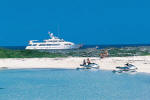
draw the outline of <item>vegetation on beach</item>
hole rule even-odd
[[[70,56],[75,57],[100,57],[100,53],[101,53],[106,50],[108,51],[109,55],[109,57],[117,57],[134,56],[143,56],[150,55],[150,47],[146,46],[148,47],[132,47],[116,48],[112,48],[114,47],[110,48],[101,49],[91,48],[85,49],[69,50],[60,50],[56,51],[58,50],[51,52],[47,52],[32,50],[15,50],[5,49],[1,48],[0,51],[0,58],[40,58],[45,57],[49,58],[62,57],[66,57]]]
[[[150,55],[150,47],[126,47],[124,48],[114,48],[108,49],[109,53],[109,56],[114,57],[119,57],[132,56],[145,56]]]
[[[42,52],[30,50],[14,50],[4,49],[0,49],[0,58],[37,58],[46,57],[50,58],[61,57],[65,57],[65,55],[64,54],[56,53]]]

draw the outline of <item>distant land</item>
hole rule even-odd
[[[150,46],[150,44],[110,44],[102,45],[96,44],[90,45],[87,44],[83,45],[84,46],[80,49],[92,48],[96,48],[94,47],[98,46],[100,50],[101,49],[112,47],[116,48],[129,47],[133,47],[146,46]],[[26,46],[0,46],[0,48],[3,48],[15,50],[24,50]]]
[[[76,57],[100,57],[100,54],[107,50],[109,54],[109,57],[117,57],[134,56],[149,56],[150,54],[150,45],[146,44],[142,45],[143,44],[134,44],[130,45],[85,45],[80,49],[70,50],[53,50],[45,51],[29,50],[25,50],[25,46],[4,46],[0,48],[0,58],[41,58],[45,57],[49,58],[62,57],[71,57],[69,56]],[[98,48],[96,48],[96,46],[100,47]]]

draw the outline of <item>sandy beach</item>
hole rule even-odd
[[[0,59],[0,68],[5,67],[7,67],[9,69],[16,69],[33,68],[56,68],[71,69],[75,69],[80,66],[80,65],[83,61],[83,59],[88,59],[84,57],[69,57],[67,58],[14,58]],[[110,57],[102,59],[101,59],[97,57],[90,57],[91,62],[96,63],[100,65],[100,69],[105,70],[111,70],[115,69],[116,66],[123,66],[126,62],[133,64],[138,67],[138,72],[143,72],[150,73],[150,56],[136,56],[132,57]]]

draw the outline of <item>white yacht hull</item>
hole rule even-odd
[[[73,45],[75,46],[28,46],[24,49],[29,50],[51,50],[64,49],[78,49],[82,46],[78,45]]]

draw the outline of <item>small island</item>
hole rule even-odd
[[[92,48],[81,49],[71,50],[55,50],[47,51],[27,50],[13,50],[1,48],[0,51],[0,69],[16,69],[35,68],[46,68],[71,69],[75,69],[80,66],[84,59],[90,58],[91,62],[96,63],[99,65],[101,70],[111,70],[115,69],[116,66],[124,66],[125,63],[131,63],[138,67],[138,72],[143,72],[150,73],[150,48],[149,46],[140,46],[138,47],[124,47],[120,48],[112,47],[102,49]],[[103,58],[102,59],[101,54],[105,52],[106,51],[108,52],[108,56]]]
[[[118,57],[135,56],[149,56],[150,54],[150,46],[141,46],[137,47],[124,47],[120,48],[112,47],[102,49],[90,48],[82,49],[66,50],[53,50],[47,51],[31,50],[14,50],[1,48],[0,51],[0,58],[41,58],[45,57],[48,58],[65,57],[71,57],[69,56],[74,57],[100,57],[100,54],[104,52],[104,51],[108,51],[109,55],[109,57]]]

